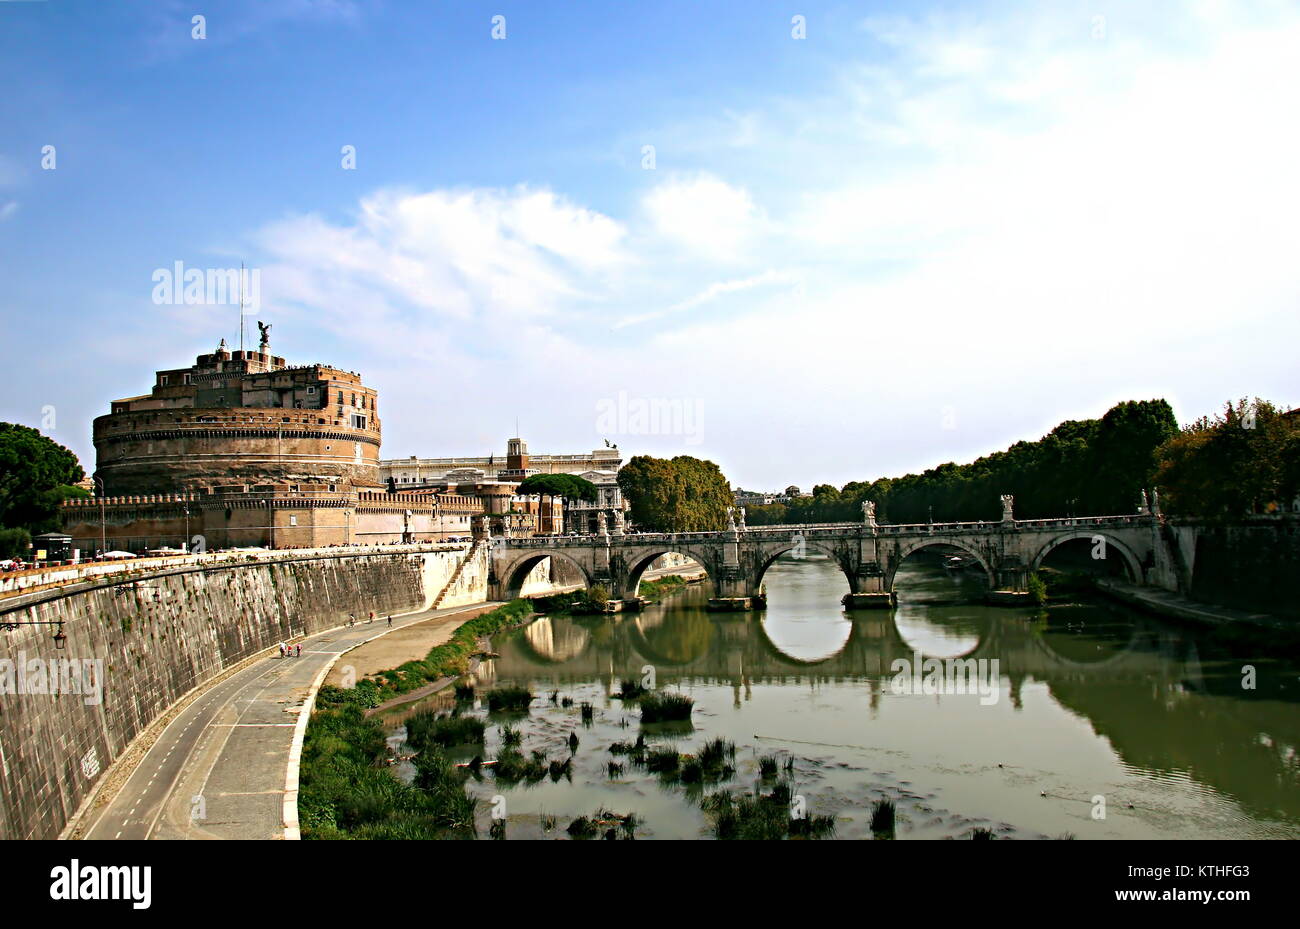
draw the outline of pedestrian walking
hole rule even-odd
[[[349,613],[349,621],[348,625],[351,626],[355,625],[356,619],[355,613]]]
[[[279,650],[281,660],[286,657],[286,649],[285,645],[282,641],[279,645]]]
[[[295,657],[301,657],[301,644],[297,644],[295,647]]]
[[[374,611],[370,611],[369,615],[368,624],[373,623],[375,616]]]
[[[392,617],[390,614],[387,618],[387,625],[390,629],[392,626]]]

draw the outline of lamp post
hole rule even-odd
[[[47,621],[30,621],[0,622],[0,629],[8,631],[15,630],[23,626],[44,625],[57,625],[58,628],[53,636],[55,648],[61,650],[66,648],[67,637],[63,630],[63,620],[49,620]]]
[[[107,553],[106,538],[106,520],[105,511],[104,488],[102,478],[96,475],[92,479],[99,489],[99,497],[101,513],[101,555]]]

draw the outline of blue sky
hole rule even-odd
[[[210,2],[0,2],[0,227],[1,419],[41,426],[93,465],[89,423],[115,397],[145,392],[155,368],[178,366],[238,333],[236,308],[154,303],[155,269],[251,266],[262,275],[258,318],[274,324],[274,349],[294,362],[324,361],[360,372],[380,390],[386,457],[499,451],[518,420],[534,451],[581,451],[610,438],[627,451],[713,457],[736,484],[757,488],[865,479],[973,457],[1130,398],[1167,397],[1186,421],[1246,394],[1297,403],[1298,268],[1293,219],[1299,212],[1300,10],[1286,3],[1021,4],[454,3],[279,0]],[[669,414],[647,424],[634,414],[655,404]],[[355,169],[342,167],[342,146],[355,146]],[[52,144],[57,166],[42,169],[42,148]],[[193,38],[195,13],[205,16],[206,39]],[[492,38],[494,15],[505,16],[505,39]]]

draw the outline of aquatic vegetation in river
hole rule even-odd
[[[701,804],[702,808],[711,819],[715,838],[722,840],[777,840],[789,838],[818,839],[833,836],[835,829],[835,817],[826,815],[818,816],[792,815],[792,791],[787,783],[776,784],[770,794],[757,793],[734,796],[725,790],[705,797]]]
[[[494,689],[487,694],[489,712],[508,711],[526,711],[530,705],[533,695],[527,688],[518,686],[507,686]]]
[[[485,727],[484,721],[476,718],[439,715],[431,711],[422,711],[412,714],[406,721],[406,742],[414,748],[421,751],[430,745],[446,747],[457,745],[483,742]]]
[[[682,694],[674,693],[651,692],[644,695],[640,701],[642,723],[689,720],[694,704],[693,699]]]
[[[614,695],[617,699],[632,700],[638,699],[648,692],[636,678],[625,678],[620,680],[620,689]]]
[[[680,762],[680,755],[676,749],[668,748],[657,748],[649,751],[645,757],[645,765],[647,770],[653,773],[666,774],[673,774],[678,771]]]
[[[592,839],[599,835],[606,839],[618,839],[621,833],[623,839],[633,839],[635,830],[641,823],[635,813],[619,814],[601,807],[591,817],[579,816],[569,825],[566,831],[573,839]]]
[[[886,798],[876,801],[873,805],[870,826],[872,832],[879,838],[894,838],[896,825],[896,806],[893,800]]]

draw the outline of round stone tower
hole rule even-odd
[[[207,486],[238,484],[306,483],[365,488],[379,487],[378,467],[381,439],[376,391],[363,385],[360,375],[324,365],[287,366],[285,359],[271,354],[265,338],[259,351],[229,351],[223,342],[213,354],[200,355],[193,367],[159,371],[150,394],[113,401],[110,413],[94,420],[93,434],[97,455],[96,475],[107,495],[191,492]]]

